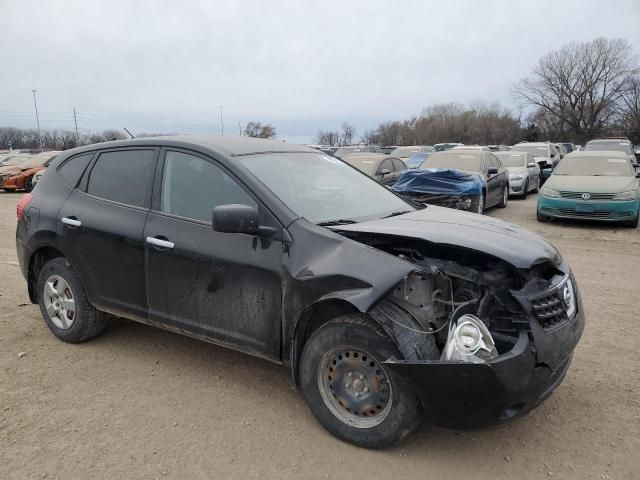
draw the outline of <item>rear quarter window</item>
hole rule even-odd
[[[102,198],[133,206],[144,206],[149,176],[156,154],[155,150],[136,149],[101,153],[98,158],[89,175],[87,187],[87,193]]]
[[[93,156],[93,152],[90,153],[76,156],[71,158],[66,161],[59,167],[58,172],[63,179],[71,186],[75,188],[83,173],[91,160]]]

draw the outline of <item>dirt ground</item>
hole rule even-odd
[[[525,418],[501,429],[460,433],[425,427],[399,447],[385,451],[368,451],[342,443],[325,432],[310,414],[283,367],[199,341],[124,320],[116,321],[98,339],[81,345],[62,344],[48,332],[37,306],[30,304],[15,254],[15,207],[20,194],[2,193],[0,197],[0,479],[54,478],[67,479],[116,478],[148,479],[253,478],[330,478],[535,479],[539,478],[612,479],[640,479],[640,345],[635,335],[640,331],[640,319],[634,306],[640,304],[640,231],[606,226],[562,223],[540,224],[535,219],[535,195],[524,201],[512,201],[506,210],[492,210],[490,214],[539,232],[556,245],[572,266],[583,294],[588,324],[565,381],[544,404]]]

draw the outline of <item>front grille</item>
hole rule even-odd
[[[589,193],[589,197],[588,200],[608,200],[612,199],[615,194],[613,193]],[[562,198],[581,199],[583,194],[588,192],[578,192],[560,191],[560,195]]]
[[[569,320],[566,310],[562,295],[562,289],[567,281],[565,280],[551,290],[543,294],[530,299],[533,309],[534,315],[544,330],[551,330],[563,324]]]
[[[609,218],[612,212],[608,211],[604,211],[580,212],[573,209],[559,209],[559,211],[562,215],[567,216],[578,218],[593,218],[600,219]]]

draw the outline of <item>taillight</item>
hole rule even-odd
[[[22,196],[17,205],[16,210],[17,219],[19,220],[23,217],[22,216],[24,210],[29,204],[32,200],[33,199],[33,195],[29,193]]]

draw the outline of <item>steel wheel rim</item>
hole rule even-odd
[[[44,283],[43,295],[44,303],[49,320],[58,328],[66,330],[72,327],[76,317],[76,307],[74,295],[68,283],[60,275],[50,275]]]
[[[508,189],[506,186],[503,190],[503,199],[504,205],[506,205],[508,201]]]
[[[357,428],[372,428],[382,423],[388,416],[391,410],[393,398],[392,386],[386,372],[380,363],[368,353],[360,349],[347,346],[336,347],[325,354],[321,360],[318,372],[318,387],[325,404],[332,414],[345,424]]]
[[[478,214],[482,214],[483,212],[484,203],[484,199],[483,195],[480,195],[478,202],[478,207],[477,212]]]

